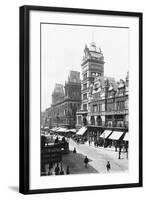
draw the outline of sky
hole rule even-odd
[[[129,29],[125,28],[99,27],[80,26],[66,25],[46,24],[42,24],[41,27],[41,109],[42,111],[49,107],[50,107],[52,98],[51,95],[55,85],[55,83],[59,83],[64,84],[67,79],[70,70],[75,70],[81,72],[81,67],[82,59],[84,55],[84,51],[85,45],[90,46],[91,42],[95,42],[97,49],[100,47],[103,53],[105,62],[104,67],[104,75],[106,76],[116,78],[114,80],[125,79],[126,75],[129,70]]]

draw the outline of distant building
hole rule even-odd
[[[48,124],[50,128],[54,127],[58,127],[75,128],[76,122],[76,113],[79,108],[80,110],[81,98],[81,88],[80,73],[76,71],[70,71],[70,73],[67,81],[66,81],[64,86],[60,84],[56,84],[54,90],[52,94],[52,103],[51,107],[47,109],[48,119]]]

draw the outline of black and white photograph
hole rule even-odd
[[[82,26],[63,24],[42,24],[41,25],[41,175],[64,175],[94,173],[115,173],[119,172],[124,173],[128,171],[128,162],[130,158],[128,157],[129,147],[129,108],[128,106],[129,98],[129,27]]]
[[[21,113],[21,118],[24,123],[21,127],[24,132],[24,139],[21,135],[21,143],[20,147],[21,151],[22,162],[20,162],[21,175],[20,179],[26,188],[21,187],[22,191],[32,193],[47,192],[72,191],[126,187],[138,187],[142,185],[142,107],[141,99],[142,89],[141,75],[142,73],[141,24],[141,13],[130,13],[93,10],[41,7],[24,7],[22,9],[22,23],[22,30],[20,29],[22,36],[26,36],[27,48],[22,42],[22,61],[24,68],[25,76],[21,70],[22,90],[22,99],[25,103]],[[23,164],[25,165],[24,171]]]

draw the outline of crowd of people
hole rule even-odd
[[[47,175],[65,175],[66,173],[66,175],[70,174],[70,169],[68,165],[66,168],[67,169],[63,169],[62,163],[57,163],[53,164],[51,163],[50,162],[48,171]]]

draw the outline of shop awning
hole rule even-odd
[[[87,130],[87,128],[85,127],[83,127],[80,129],[79,130],[76,134],[77,135],[83,135]]]
[[[45,128],[44,126],[44,129],[48,129],[50,128],[46,126]]]
[[[112,131],[110,130],[105,130],[100,136],[100,137],[105,139],[110,135]]]
[[[125,141],[129,141],[129,132],[126,132],[126,133],[123,139]]]
[[[123,133],[124,132],[117,131],[113,131],[109,138],[110,139],[115,140],[119,140]]]
[[[65,128],[60,128],[55,132],[66,132],[68,130]]]
[[[76,129],[69,129],[65,132],[69,132],[76,133]]]
[[[51,131],[55,131],[54,132],[58,130],[59,128],[60,127],[55,127],[51,129]]]

